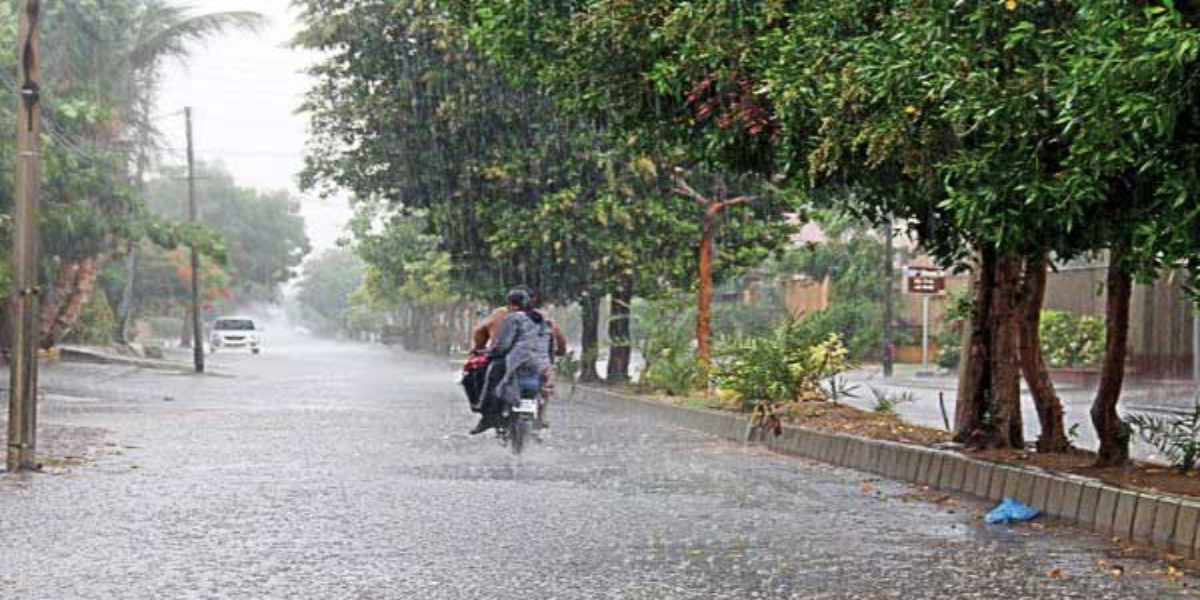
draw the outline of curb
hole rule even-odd
[[[139,368],[190,373],[192,370],[191,365],[172,361],[148,359],[123,356],[95,351],[78,347],[60,346],[58,349],[61,362],[70,362],[128,366]]]
[[[940,491],[960,493],[993,503],[1008,496],[1040,510],[1047,517],[1107,536],[1117,537],[1191,558],[1200,558],[1200,500],[1117,488],[1089,478],[981,461],[950,451],[785,425],[781,435],[767,438],[766,447],[779,454],[802,457],[910,483],[921,484]],[[746,416],[710,410],[680,407],[584,386],[575,386],[572,395],[583,402],[615,407],[636,418],[659,420],[740,443],[747,442],[751,432],[751,420]]]

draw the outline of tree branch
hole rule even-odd
[[[759,198],[756,196],[743,196],[720,202],[719,204],[721,208],[726,208],[732,206],[746,204],[753,202]]]
[[[708,206],[712,202],[702,195],[689,185],[681,174],[676,173],[673,178],[675,186],[673,191],[683,196],[691,198],[697,202],[703,207]]]

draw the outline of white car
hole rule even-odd
[[[214,322],[210,338],[211,352],[215,352],[220,348],[249,348],[254,355],[260,353],[261,335],[261,330],[251,318],[245,317],[221,317]]]

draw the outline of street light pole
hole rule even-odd
[[[196,373],[203,373],[205,369],[204,358],[204,344],[200,313],[200,263],[199,256],[194,240],[190,246],[191,278],[191,320],[194,369]],[[191,107],[184,108],[186,124],[188,176],[188,200],[187,213],[189,222],[195,224],[198,220],[195,190],[194,155],[192,118]]]
[[[20,86],[18,106],[17,163],[15,182],[15,213],[13,245],[14,292],[11,309],[14,332],[10,368],[8,439],[6,466],[9,472],[36,469],[37,363],[39,291],[37,276],[38,252],[38,208],[40,153],[39,22],[41,6],[40,0],[20,0],[18,9],[19,15],[18,49]]]

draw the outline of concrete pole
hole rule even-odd
[[[922,373],[926,374],[930,374],[929,359],[929,319],[930,295],[926,294],[922,296]]]
[[[894,320],[894,253],[893,246],[894,228],[893,221],[889,217],[885,230],[884,291],[882,357],[883,373],[884,377],[892,377],[894,372],[893,348],[894,344],[894,332],[893,328]]]
[[[201,290],[199,254],[194,243],[190,247],[191,275],[191,320],[194,369],[196,373],[203,373],[205,369],[204,359],[204,338],[201,324],[200,305]],[[196,223],[198,219],[195,190],[194,155],[192,116],[191,108],[187,107],[185,111],[187,146],[188,180],[188,208],[187,212],[189,222]]]
[[[39,311],[38,262],[38,218],[40,155],[39,21],[41,6],[40,0],[20,0],[18,44],[20,95],[18,103],[17,160],[15,183],[15,212],[13,246],[14,291],[11,309],[14,332],[10,367],[8,441],[6,467],[9,472],[36,469],[36,437],[38,374],[37,350],[38,338],[37,316]]]
[[[1192,337],[1192,375],[1194,380],[1200,381],[1200,312],[1193,308]]]

